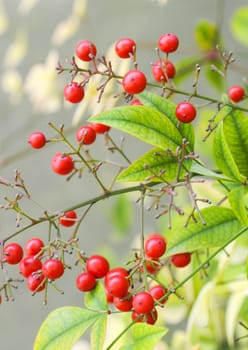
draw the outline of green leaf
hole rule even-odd
[[[236,110],[231,113],[224,119],[223,124],[223,129],[228,146],[231,152],[240,173],[248,178],[248,117],[243,112]]]
[[[206,20],[203,20],[199,22],[195,28],[195,38],[197,45],[198,43],[199,48],[205,51],[208,51],[214,48],[215,48],[216,44],[217,34],[217,30],[216,25]]]
[[[91,331],[91,349],[94,350],[102,350],[103,348],[104,343],[105,339],[107,322],[107,314],[101,314],[98,319],[94,324]]]
[[[123,194],[125,195],[119,195],[116,199],[110,213],[109,217],[115,227],[114,226],[114,231],[117,235],[121,236],[126,235],[129,231],[132,220],[132,215],[133,213],[131,205],[130,199],[127,195]]]
[[[86,293],[84,298],[85,306],[90,309],[98,311],[107,310],[108,308],[108,306],[106,298],[106,294],[104,290],[104,288],[101,282],[98,281],[94,289]]]
[[[101,316],[101,314],[78,307],[61,307],[51,312],[41,326],[36,337],[33,350],[71,350],[71,348],[90,326],[94,324]]]
[[[209,169],[204,166],[194,162],[191,167],[190,170],[190,172],[196,175],[202,175],[213,179],[226,180],[230,180],[230,179],[223,175],[215,172]]]
[[[167,333],[167,329],[163,327],[158,327],[151,325],[150,325],[143,323],[137,323],[132,327],[133,343],[122,346],[120,350],[152,350],[154,347],[163,336]]]
[[[214,139],[213,145],[215,162],[221,171],[228,177],[239,182],[243,182],[245,180],[244,179],[239,172],[238,168],[232,155],[230,149],[226,140],[223,128],[223,121],[221,121],[218,126],[216,132]]]
[[[131,135],[151,145],[165,149],[170,149],[174,150],[183,143],[180,133],[172,122],[163,114],[154,108],[147,106],[124,106],[122,107],[117,107],[90,118],[90,121],[102,123],[118,129]]]
[[[195,250],[222,246],[242,228],[242,224],[239,222],[231,209],[220,207],[216,207],[212,206],[201,210],[201,215],[207,224],[203,225],[198,213],[196,217],[197,222],[190,222],[187,227],[176,227],[171,230],[170,239],[168,242],[168,248],[166,254],[168,256],[178,253],[195,251]]]
[[[231,20],[231,26],[232,32],[235,38],[242,44],[246,46],[248,46],[248,27],[247,22],[248,24],[248,6],[245,6],[238,8],[234,14]]]
[[[208,81],[211,85],[212,87],[216,88],[217,91],[221,92],[224,90],[225,82],[222,76],[216,71],[212,69],[211,69],[210,65],[206,65],[203,70],[206,77]],[[213,61],[212,63],[211,61],[211,65],[214,65],[216,68],[221,70],[222,68],[222,63],[221,63],[217,61]]]
[[[193,73],[195,72],[196,66],[198,63],[199,65],[199,57],[197,56],[193,57],[188,57],[184,58],[178,62],[177,61],[176,68],[176,74],[173,80],[177,86],[189,77],[191,78]]]
[[[243,186],[239,186],[229,191],[228,196],[229,202],[232,209],[238,220],[244,225],[248,225],[248,219],[246,207],[244,198],[247,193],[247,189]]]
[[[163,152],[160,148],[156,148],[151,150],[146,153],[133,163],[125,170],[118,176],[117,180],[120,181],[132,182],[141,181],[148,181],[150,177],[154,174],[158,175],[152,178],[153,181],[162,181],[169,182],[175,180],[178,172],[178,161],[176,157],[172,155],[167,152]],[[184,175],[186,171],[185,167],[189,168],[192,160],[188,159],[183,162],[183,167],[180,173],[180,177]],[[159,177],[161,171],[165,170],[165,172]]]

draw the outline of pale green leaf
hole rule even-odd
[[[205,51],[208,51],[214,48],[215,48],[216,44],[217,34],[217,30],[216,25],[206,20],[203,20],[199,22],[195,28],[195,38],[196,42],[200,48],[201,49]]]
[[[241,43],[246,46],[248,46],[248,6],[242,6],[244,7],[240,7],[235,11],[233,16],[231,20],[231,26],[232,32],[235,38]]]
[[[226,180],[231,180],[225,176],[207,168],[206,167],[195,162],[191,165],[190,172],[194,174],[195,175],[202,175],[213,179]]]
[[[246,187],[245,189],[244,186],[239,186],[235,188],[234,188],[228,193],[228,197],[230,205],[234,213],[239,221],[244,225],[248,225],[248,214],[246,209],[245,202],[244,198],[247,193]]]
[[[112,222],[114,226],[114,230],[115,234],[120,236],[125,235],[130,231],[130,227],[132,220],[132,215],[133,213],[131,204],[130,199],[127,195],[119,195],[116,199],[110,213],[109,217]]]
[[[105,313],[103,314],[101,314],[98,319],[94,324],[91,331],[91,337],[90,335],[91,343],[91,350],[102,350],[103,348],[104,343],[105,339],[107,322],[107,314]]]
[[[105,291],[104,292],[104,288],[101,282],[98,281],[94,289],[86,293],[84,298],[85,306],[90,309],[98,311],[107,310],[108,308]]]

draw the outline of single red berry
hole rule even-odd
[[[107,279],[105,286],[108,292],[114,296],[115,297],[123,298],[124,297],[127,295],[130,284],[129,280],[126,277],[119,275]]]
[[[159,234],[154,233],[154,234],[151,235],[147,237],[147,238],[145,241],[145,245],[144,247],[146,256],[153,259],[157,259],[159,258],[165,253],[166,249],[166,242],[164,238]]]
[[[133,99],[130,104],[131,105],[143,105],[143,103],[138,99]]]
[[[121,276],[127,278],[129,277],[129,273],[128,272],[125,268],[121,267],[116,267],[111,269],[110,269],[105,276],[104,281],[105,287],[108,282],[108,280],[112,278],[113,277],[117,276]]]
[[[97,134],[102,134],[109,131],[110,130],[110,126],[105,125],[100,123],[92,122],[90,124],[91,128],[93,128]]]
[[[140,314],[146,314],[150,312],[151,312],[154,307],[154,300],[150,293],[143,291],[144,292],[139,292],[133,296],[133,299],[132,303],[134,311],[135,311]]]
[[[54,280],[60,278],[64,273],[64,265],[61,260],[55,259],[49,259],[44,262],[42,267],[42,271],[45,277],[51,280]]]
[[[156,285],[151,288],[150,288],[149,292],[155,300],[160,302],[162,304],[167,303],[165,302],[169,299],[168,298],[163,298],[169,290],[165,289],[162,285]],[[160,300],[162,298],[164,299]]]
[[[109,292],[105,287],[105,293],[107,302],[109,303],[113,303],[113,299],[114,299],[113,295],[109,293]]]
[[[34,272],[42,269],[42,263],[40,259],[33,256],[27,256],[22,259],[19,264],[19,270],[21,274],[25,277],[27,277]]]
[[[100,255],[93,255],[89,257],[86,263],[86,267],[87,271],[92,273],[93,274],[95,278],[101,278],[105,276],[109,270],[109,264],[108,260],[104,257]]]
[[[85,92],[84,93],[84,88],[76,82],[74,82],[67,84],[64,88],[64,96],[67,101],[71,103],[78,103],[83,100]]]
[[[179,268],[185,267],[186,266],[190,263],[191,259],[191,254],[187,252],[186,253],[182,253],[176,254],[172,256],[171,257],[171,261],[173,265]]]
[[[135,52],[136,47],[136,43],[132,39],[128,38],[123,38],[121,39],[120,39],[116,42],[115,47],[116,54],[121,58],[129,58],[133,56]]]
[[[76,56],[83,61],[90,61],[95,57],[97,53],[97,49],[94,43],[88,40],[84,40],[82,41],[81,41],[77,44],[75,52],[76,52]]]
[[[194,120],[196,116],[196,109],[192,103],[185,101],[180,103],[179,103],[176,108],[176,116],[179,121],[184,123],[188,123]]]
[[[92,144],[95,141],[96,137],[96,132],[92,127],[87,125],[88,126],[82,126],[78,129],[76,133],[76,137],[77,141],[83,144],[88,145]]]
[[[32,148],[38,149],[44,147],[44,146],[46,143],[46,136],[41,132],[32,132],[29,137],[28,140],[28,142]]]
[[[44,246],[44,242],[39,238],[35,238],[37,237],[33,238],[32,238],[27,241],[24,248],[27,256],[34,256],[38,254],[42,249]]]
[[[69,227],[73,226],[76,222],[77,218],[77,215],[75,211],[73,210],[69,211],[68,211],[63,214],[65,215],[62,215],[59,219],[59,221],[62,226]]]
[[[3,251],[6,262],[12,265],[17,264],[20,262],[23,257],[23,250],[22,246],[17,243],[10,243],[5,246]]]
[[[170,33],[166,33],[166,34],[161,35],[158,41],[158,46],[162,52],[169,53],[176,51],[178,47],[179,43],[178,37],[175,35]]]
[[[31,273],[27,278],[27,285],[30,291],[35,292],[39,292],[45,289],[46,284],[45,277],[43,274],[34,273],[34,274]]]
[[[145,259],[145,265],[147,272],[149,272],[151,274],[156,274],[160,269],[160,265],[161,267],[159,259],[152,259],[146,256]],[[140,270],[143,274],[144,269],[143,265]]]
[[[52,159],[51,164],[52,170],[56,173],[60,175],[66,175],[70,173],[74,168],[74,163],[72,158],[71,157],[71,156],[61,153],[57,153]]]
[[[132,312],[131,316],[132,320],[138,322],[143,322],[152,325],[157,321],[158,315],[157,310],[154,308],[150,313],[146,314],[142,314],[138,313],[135,311]]]
[[[124,76],[122,80],[122,86],[126,93],[131,94],[136,94],[140,93],[146,88],[146,84],[147,82],[146,77],[144,73],[138,70],[129,70]]]
[[[123,298],[115,297],[113,299],[113,303],[118,310],[124,312],[130,311],[132,308],[132,295],[127,295],[127,296]]]
[[[242,86],[237,85],[233,85],[228,88],[228,95],[231,100],[236,103],[240,102],[244,97],[245,93],[245,91]]]
[[[152,64],[152,73],[155,80],[159,82],[166,82],[169,80],[167,79],[172,79],[175,75],[176,71],[175,67],[171,61],[162,59],[163,60],[158,60]]]
[[[79,290],[84,292],[92,290],[95,286],[96,284],[96,280],[93,274],[89,272],[84,272],[80,274],[77,277],[76,281],[76,285]]]

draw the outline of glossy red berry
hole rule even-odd
[[[24,248],[27,256],[33,256],[37,255],[41,251],[44,246],[44,242],[39,238],[34,237],[34,238],[29,239],[26,243]]]
[[[120,39],[116,42],[115,47],[116,54],[121,58],[129,58],[133,56],[135,52],[136,46],[136,45],[135,41],[129,38],[123,38],[121,39]]]
[[[181,268],[187,266],[191,261],[191,254],[187,252],[186,253],[182,253],[176,254],[172,256],[171,257],[171,261],[173,265],[179,268]]]
[[[67,84],[64,88],[64,96],[67,101],[71,103],[78,103],[82,101],[85,95],[84,88],[76,82],[74,82]]]
[[[27,277],[34,272],[35,272],[42,269],[42,263],[40,259],[32,256],[27,256],[29,257],[25,257],[20,261],[19,266],[19,272],[25,277]]]
[[[34,274],[30,274],[27,278],[27,285],[29,290],[33,292],[39,292],[45,289],[46,284],[45,277],[43,274],[35,273]]]
[[[231,100],[236,103],[240,102],[244,97],[245,93],[245,91],[242,86],[237,85],[233,85],[228,88],[228,95]]]
[[[132,308],[132,296],[130,295],[128,295],[124,298],[114,297],[113,299],[113,303],[118,310],[124,312],[130,311]]]
[[[128,278],[129,274],[127,270],[125,268],[121,267],[116,267],[111,269],[110,269],[106,275],[104,279],[105,287],[108,282],[108,280],[112,278],[113,277],[117,276],[121,276],[125,278]]]
[[[187,123],[191,122],[195,119],[196,115],[196,109],[192,103],[185,101],[180,103],[179,103],[176,108],[176,116],[179,121],[183,123]]]
[[[105,286],[108,292],[115,297],[123,298],[124,297],[127,295],[130,284],[129,280],[125,277],[120,275],[116,275],[107,279]]]
[[[84,272],[80,274],[77,277],[76,281],[76,285],[79,290],[84,292],[92,290],[95,286],[96,284],[96,280],[93,274],[89,272]]]
[[[74,163],[72,158],[71,157],[71,156],[61,153],[57,153],[52,159],[51,164],[52,170],[56,173],[60,175],[66,175],[70,173],[74,168]]]
[[[38,149],[44,147],[46,143],[46,136],[41,132],[32,132],[29,137],[28,140],[29,145],[33,148]]]
[[[76,56],[83,61],[90,61],[95,57],[97,53],[97,49],[94,43],[88,40],[84,40],[82,41],[81,41],[77,44],[75,52],[76,52]]]
[[[152,325],[157,321],[158,315],[157,310],[154,308],[150,313],[146,314],[142,314],[138,313],[135,311],[132,312],[131,316],[132,320],[138,322],[143,322]]]
[[[149,292],[152,296],[154,299],[154,300],[158,301],[162,304],[167,303],[165,302],[169,299],[167,298],[163,298],[167,293],[168,292],[163,286],[158,284],[159,285],[156,285],[151,288],[150,288]],[[160,300],[161,299],[163,300]]]
[[[133,297],[132,303],[134,311],[135,311],[140,314],[146,314],[150,312],[151,312],[154,307],[154,300],[150,293],[149,293],[145,291],[135,294]]]
[[[160,50],[166,53],[170,53],[176,51],[178,47],[179,43],[178,37],[174,34],[168,33],[164,33],[166,34],[161,35],[158,41],[158,46]]]
[[[138,99],[133,99],[130,104],[131,105],[143,105],[143,103]]]
[[[59,221],[62,226],[69,227],[73,226],[76,223],[77,219],[77,215],[75,211],[73,210],[69,211],[68,211],[63,214],[65,215],[62,215],[59,219]]]
[[[136,94],[140,93],[146,88],[146,84],[147,82],[146,77],[144,73],[138,70],[129,70],[124,76],[122,82],[123,89],[124,89],[126,93],[131,94]]]
[[[106,275],[109,270],[109,264],[108,260],[104,257],[100,255],[93,255],[89,257],[86,263],[86,267],[87,271],[93,274],[95,278],[102,278]]]
[[[23,257],[23,250],[22,246],[17,243],[10,243],[5,246],[3,251],[6,262],[12,265],[17,264],[20,262]]]
[[[144,248],[146,256],[153,259],[157,259],[159,258],[165,253],[166,249],[166,243],[164,237],[159,234],[154,233],[154,234],[151,235],[147,237],[146,241],[145,239],[145,244]]]
[[[64,266],[63,262],[57,259],[49,259],[44,262],[42,267],[42,271],[45,277],[51,280],[54,280],[60,278],[64,273]]]
[[[95,141],[96,137],[96,132],[92,127],[87,125],[88,126],[82,126],[78,129],[76,133],[76,137],[77,141],[83,144],[88,145],[92,144]]]
[[[110,126],[105,125],[100,123],[92,122],[91,121],[90,125],[92,129],[94,129],[97,134],[102,134],[109,131],[110,130]]]
[[[164,58],[163,60],[158,60],[152,64],[152,73],[155,80],[159,82],[166,82],[169,80],[167,79],[172,79],[175,75],[176,71],[175,67],[172,63],[171,61],[167,60],[165,62]]]

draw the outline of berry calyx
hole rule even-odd
[[[136,47],[136,43],[132,39],[128,38],[123,38],[121,39],[120,39],[116,42],[115,47],[116,54],[121,58],[129,58],[133,56],[135,52]]]
[[[179,268],[181,268],[187,266],[191,261],[191,254],[187,252],[186,253],[182,253],[176,254],[172,256],[170,258],[173,265]]]
[[[61,260],[55,259],[49,259],[44,262],[42,267],[42,271],[45,277],[51,280],[54,280],[60,278],[64,273],[64,265]]]
[[[28,140],[29,145],[33,148],[38,149],[43,148],[46,143],[46,136],[41,132],[32,132],[29,137]]]
[[[244,97],[245,93],[245,92],[244,88],[238,85],[233,85],[228,88],[228,95],[231,100],[236,103],[240,102]]]
[[[110,130],[110,126],[105,125],[100,123],[92,122],[91,121],[90,125],[92,129],[94,129],[97,134],[102,134],[109,131]]]
[[[77,130],[76,135],[76,137],[77,141],[83,144],[88,145],[92,144],[95,141],[96,137],[96,131],[90,126],[82,126]]]
[[[140,93],[146,88],[146,84],[147,82],[146,77],[144,73],[138,70],[129,70],[124,76],[122,80],[122,86],[126,93],[131,94],[136,94]]]
[[[109,264],[108,260],[104,257],[100,255],[91,255],[93,256],[89,257],[86,263],[86,267],[87,271],[93,274],[95,278],[101,278],[105,276],[109,270]]]
[[[65,215],[62,215],[59,219],[60,224],[65,227],[70,227],[74,225],[77,219],[77,215],[75,211],[73,210],[69,211],[68,211],[63,214]]]
[[[10,243],[5,246],[3,251],[5,260],[8,264],[14,265],[19,263],[23,257],[23,250],[22,246],[17,243]]]
[[[27,256],[22,259],[19,264],[19,272],[25,277],[27,277],[34,272],[38,271],[42,269],[42,263],[40,259],[32,256]]]
[[[155,61],[152,65],[152,73],[155,80],[159,82],[166,82],[169,80],[167,79],[172,79],[175,75],[176,71],[175,67],[172,63],[171,61],[162,59],[164,60],[159,60]]]
[[[192,103],[185,101],[179,103],[176,108],[176,116],[179,121],[183,123],[187,123],[191,122],[195,119],[196,115],[196,109]]]
[[[87,61],[86,62],[90,61],[96,56],[97,50],[97,49],[94,43],[88,40],[83,40],[78,43],[75,50],[76,56],[83,61]]]
[[[81,291],[86,292],[91,290],[95,287],[96,283],[96,280],[93,274],[89,272],[83,272],[77,276],[76,283],[77,288]]]
[[[138,293],[133,296],[132,304],[134,311],[135,311],[140,314],[146,314],[150,312],[151,312],[154,307],[154,300],[150,293],[144,291]]]
[[[146,239],[144,248],[146,256],[153,259],[157,259],[159,258],[165,253],[166,249],[166,243],[164,237],[159,234],[154,233],[154,234],[151,235]]]
[[[66,175],[70,173],[74,168],[74,163],[71,157],[68,155],[61,153],[57,153],[52,159],[51,164],[52,170],[56,173],[60,175]]]
[[[164,33],[166,34],[161,35],[158,41],[158,46],[161,51],[166,53],[170,53],[176,51],[178,47],[179,43],[178,37],[174,34],[168,33]]]
[[[34,256],[36,255],[41,251],[44,246],[44,242],[39,238],[30,238],[26,243],[24,248],[27,256]]]
[[[84,88],[76,82],[74,82],[67,84],[64,88],[64,96],[67,101],[71,103],[78,103],[82,101],[85,95]]]

